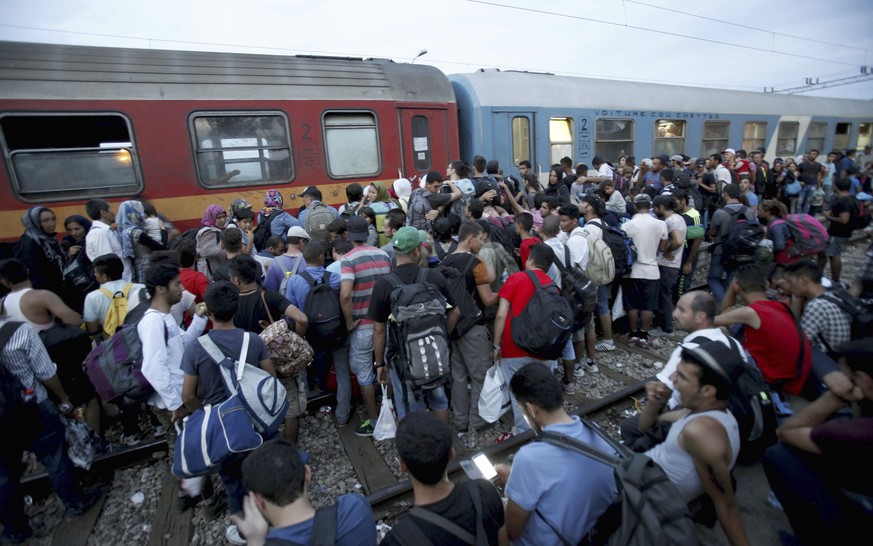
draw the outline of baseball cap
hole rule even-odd
[[[730,148],[727,148],[723,150],[722,153],[728,153],[734,155],[736,155],[736,151],[734,149]]]
[[[648,194],[644,193],[639,193],[641,194],[636,195],[633,200],[634,204],[646,204],[651,207],[652,203],[652,198]]]
[[[690,356],[698,363],[714,371],[729,381],[732,382],[737,379],[742,371],[742,359],[739,353],[726,345],[720,341],[709,340],[695,346],[691,344],[682,344],[682,353]]]
[[[681,155],[675,154],[677,155],[673,155],[668,158],[672,161],[676,161],[683,162],[684,160],[683,156]]]
[[[313,186],[308,186],[301,194],[301,196],[310,196],[318,200],[322,200],[322,193],[317,187]]]
[[[308,240],[312,239],[308,233],[307,233],[305,229],[299,226],[293,226],[288,230],[287,237],[296,237]]]
[[[427,233],[410,226],[406,226],[401,228],[397,231],[392,239],[391,243],[396,252],[403,254],[408,254],[410,253],[427,241]]]
[[[366,220],[360,216],[353,216],[348,219],[347,228],[349,240],[360,242],[367,241],[369,226]]]
[[[698,167],[705,166],[706,162],[707,161],[703,158],[698,158],[696,161],[696,166]]]

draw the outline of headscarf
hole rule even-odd
[[[85,236],[79,240],[74,239],[69,233],[64,236],[60,244],[62,250],[66,255],[72,246],[83,245],[85,241],[85,237],[92,227],[92,222],[83,216],[79,215],[69,215],[64,221],[65,230],[68,223],[76,223],[82,226],[84,229]]]
[[[376,197],[372,201],[373,203],[382,202],[390,202],[391,198],[386,186],[383,181],[375,181],[372,183],[372,187],[376,188],[377,192]]]
[[[409,180],[404,178],[394,180],[393,187],[394,191],[398,199],[403,198],[407,198],[411,195],[412,189],[411,184]]]
[[[202,218],[201,223],[202,226],[215,227],[215,222],[218,217],[223,214],[226,215],[226,210],[219,205],[214,204],[208,206]]]
[[[59,243],[55,237],[56,234],[46,234],[42,229],[39,218],[43,211],[52,211],[46,207],[41,206],[37,206],[26,210],[21,220],[25,230],[25,235],[40,245],[46,257],[62,271],[65,266],[65,261],[61,253]]]
[[[145,216],[143,206],[141,202],[133,200],[123,202],[119,205],[116,217],[117,228],[122,240],[122,258],[127,257],[135,257],[134,250],[142,233]]]

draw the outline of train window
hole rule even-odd
[[[412,116],[411,123],[413,141],[414,167],[416,171],[429,171],[432,165],[431,158],[429,121],[427,117],[423,116]]]
[[[799,126],[799,122],[780,122],[778,126],[777,143],[776,155],[781,156],[792,156],[797,154],[797,145]]]
[[[825,141],[827,130],[827,122],[814,122],[809,125],[807,137],[806,151],[814,149],[821,151],[825,148]]]
[[[142,178],[130,123],[126,117],[117,113],[71,114],[16,113],[4,115],[0,120],[3,147],[15,191],[24,201],[37,202],[67,199],[84,199],[97,196],[104,197],[134,195],[143,190]]]
[[[873,144],[873,124],[869,123],[859,123],[859,131],[857,143],[857,150],[863,150],[867,146]]]
[[[851,123],[842,122],[836,124],[834,139],[834,148],[843,151],[847,150],[849,147],[849,139],[851,131]]]
[[[572,157],[573,153],[573,119],[569,117],[551,117],[549,121],[550,155],[551,164],[555,164],[559,163],[561,158],[566,157]]]
[[[622,156],[634,156],[634,121],[625,119],[596,119],[595,155],[603,157],[608,161],[618,163],[618,159]]]
[[[686,122],[682,120],[660,119],[655,121],[654,155],[658,155],[665,154],[669,156],[677,154],[683,154],[685,150],[685,138]]]
[[[293,165],[287,120],[282,112],[247,112],[243,113],[201,112],[191,115],[191,126],[195,147],[195,158],[200,182],[207,187],[219,187],[283,183],[292,180],[294,176]]]
[[[530,126],[530,122],[529,118],[522,116],[517,116],[513,118],[511,123],[512,137],[513,160],[515,167],[523,160],[530,160],[531,156],[530,141],[531,143]]]
[[[744,123],[743,144],[743,149],[750,151],[760,147],[765,147],[767,128],[767,122],[752,121]]]
[[[381,171],[377,125],[375,113],[356,111],[354,112],[329,112],[324,114],[323,118],[325,145],[329,174],[335,178],[347,178],[376,175]]]
[[[713,154],[719,153],[728,147],[729,140],[730,122],[726,121],[706,121],[704,124],[702,142],[702,157],[708,157]]]

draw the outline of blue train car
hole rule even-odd
[[[519,162],[528,158],[541,173],[565,156],[590,165],[593,157],[598,155],[615,164],[622,155],[635,156],[638,160],[660,154],[685,154],[692,157],[702,157],[729,147],[748,150],[763,146],[767,149],[766,159],[796,156],[813,147],[826,153],[832,149],[862,149],[873,140],[873,102],[868,101],[782,95],[561,76],[546,74],[487,70],[469,74],[450,75],[459,108],[461,157],[469,162],[476,153],[499,161],[506,174],[513,174]]]

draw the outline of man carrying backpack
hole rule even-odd
[[[267,248],[266,241],[272,236],[279,236],[284,242],[288,230],[295,226],[302,227],[302,222],[283,210],[284,200],[279,190],[269,190],[265,193],[264,202],[264,207],[257,216],[257,225],[253,234],[254,244],[258,251],[262,251]]]
[[[86,295],[83,316],[88,333],[93,335],[103,331],[103,339],[107,339],[113,335],[118,327],[123,324],[128,311],[136,307],[146,296],[144,284],[125,282],[121,277],[123,273],[123,261],[112,253],[98,257],[92,264],[95,278],[100,285],[99,289]]]
[[[817,263],[810,260],[802,260],[786,267],[785,271],[789,289],[792,295],[792,304],[798,311],[802,310],[801,323],[812,347],[826,353],[834,353],[837,347],[851,340],[852,328],[852,316],[842,308],[850,304],[846,301],[853,297],[850,294],[830,291],[821,284],[822,270]]]
[[[721,304],[726,292],[726,287],[730,285],[736,269],[727,267],[722,258],[732,225],[742,216],[747,222],[755,222],[755,211],[741,203],[739,199],[741,191],[738,184],[728,184],[724,186],[723,195],[726,205],[714,213],[708,229],[707,236],[713,241],[710,247],[711,255],[708,277],[709,287],[718,304]]]
[[[612,284],[615,279],[615,257],[607,244],[605,251],[597,242],[605,242],[604,223],[603,219],[606,214],[606,206],[602,199],[594,195],[587,195],[579,205],[580,212],[584,218],[583,232],[588,243],[590,252],[588,271],[589,276],[598,286],[598,296],[596,314],[598,315],[603,334],[603,339],[594,346],[597,351],[612,351],[616,349],[612,336],[612,317],[609,301]],[[610,269],[613,274],[610,280]],[[611,259],[613,263],[607,263]]]
[[[448,423],[448,402],[444,386],[451,369],[448,333],[454,330],[460,313],[442,273],[435,269],[419,268],[423,243],[427,242],[427,233],[408,226],[398,230],[392,241],[398,264],[392,274],[380,276],[373,288],[367,318],[373,322],[373,341],[378,379],[383,386],[390,380],[393,386],[395,411],[399,420],[408,412],[429,409],[443,421]],[[445,306],[450,306],[449,312],[445,312]]]
[[[331,239],[327,226],[339,216],[334,208],[323,203],[323,199],[321,191],[316,186],[308,186],[301,195],[305,208],[299,212],[298,218],[303,227],[312,239],[320,241],[325,248],[328,245]]]
[[[302,250],[312,237],[302,227],[296,226],[289,229],[286,241],[286,250],[284,254],[275,257],[273,263],[267,272],[264,282],[264,287],[269,290],[283,294],[287,287],[287,283],[290,278],[305,267]]]

